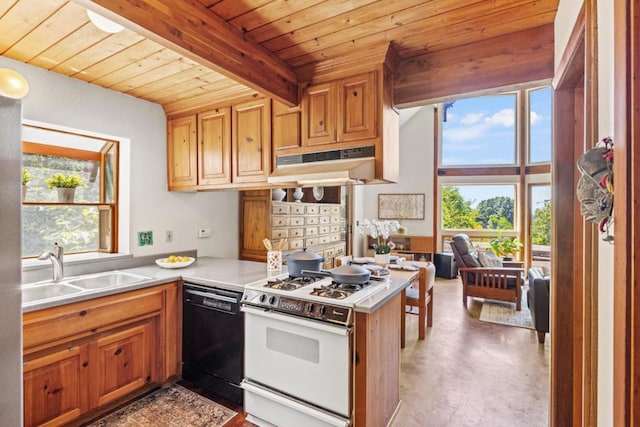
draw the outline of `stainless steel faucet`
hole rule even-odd
[[[53,281],[57,282],[61,281],[64,277],[63,251],[63,247],[59,246],[56,241],[53,246],[53,251],[51,252],[46,251],[37,257],[40,260],[45,260],[50,259],[52,263],[53,267]]]

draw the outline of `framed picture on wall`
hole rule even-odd
[[[411,194],[378,194],[378,219],[393,219],[397,220],[406,219],[424,219],[425,215],[425,193],[413,193]]]

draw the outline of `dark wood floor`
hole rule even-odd
[[[549,336],[544,345],[538,344],[536,331],[478,321],[483,300],[470,298],[467,309],[462,305],[461,286],[458,279],[450,280],[437,279],[434,291],[434,316],[433,327],[427,329],[426,340],[417,341],[417,316],[407,315],[407,344],[401,355],[401,392],[402,406],[392,426],[403,427],[519,427],[548,426],[549,366]],[[224,427],[254,426],[244,419],[241,409],[225,402],[220,402],[240,413]]]

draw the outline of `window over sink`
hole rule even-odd
[[[23,201],[22,205],[23,239],[22,257],[26,258],[36,256],[56,242],[64,247],[65,253],[98,252],[117,252],[117,230],[116,223],[118,211],[118,163],[119,147],[117,141],[25,125],[23,129],[22,157],[23,165]],[[72,196],[64,194],[66,190],[61,191],[57,188],[75,187]]]

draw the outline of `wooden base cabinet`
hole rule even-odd
[[[100,406],[120,398],[142,387],[153,380],[158,379],[155,367],[155,361],[159,346],[154,333],[157,316],[143,322],[120,331],[114,332],[99,338],[92,343],[94,366],[92,378],[92,407]]]
[[[43,425],[48,426],[61,425],[77,419],[87,412],[97,413],[102,407],[153,383],[162,383],[171,377],[179,375],[180,353],[179,332],[181,328],[179,284],[173,283],[26,313],[23,317],[24,352],[24,414],[25,426]]]
[[[64,424],[77,418],[89,409],[89,396],[84,390],[89,378],[88,354],[87,345],[83,344],[58,349],[30,359],[24,362],[23,370],[24,404],[24,426],[56,426]]]

